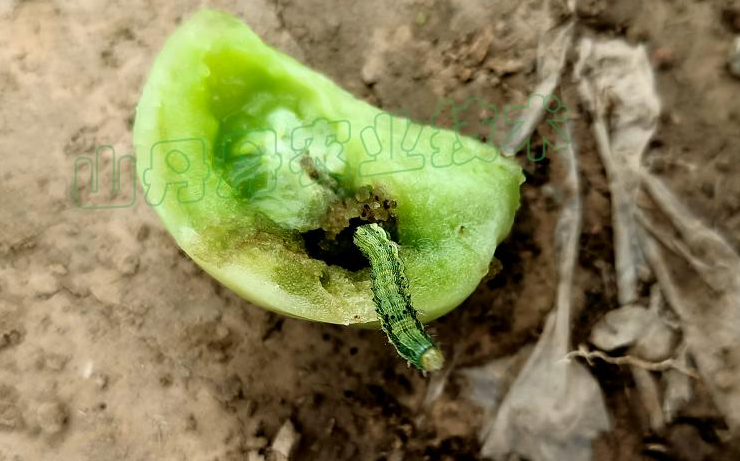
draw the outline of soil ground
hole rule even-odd
[[[205,5],[241,16],[265,41],[325,74],[357,96],[386,109],[429,121],[439,100],[478,97],[498,106],[523,102],[534,85],[537,35],[557,22],[537,1],[429,0],[332,1],[328,0],[165,1],[137,0],[0,0],[0,439],[0,460],[250,460],[267,453],[280,427],[290,419],[299,435],[293,460],[477,460],[483,412],[465,398],[465,381],[456,372],[435,403],[424,405],[429,380],[399,361],[381,333],[288,319],[261,310],[221,287],[182,253],[143,199],[131,207],[92,210],[75,207],[69,196],[75,159],[95,154],[96,146],[111,145],[119,155],[132,152],[131,125],[146,73],[166,37],[188,16]],[[655,61],[664,117],[646,159],[697,214],[716,226],[740,251],[740,81],[726,71],[727,54],[740,26],[729,1],[580,2],[578,34],[645,43]],[[527,175],[522,205],[512,236],[496,251],[505,270],[482,284],[462,306],[431,326],[459,370],[512,354],[536,340],[555,296],[553,240],[560,167],[555,157],[536,162],[520,159]],[[628,370],[602,364],[593,369],[605,393],[616,427],[594,443],[597,461],[740,459],[740,445],[723,437],[723,421],[702,389],[666,433],[651,433]],[[575,343],[584,342],[595,320],[617,305],[608,188],[583,109],[578,106],[569,71],[565,72],[562,95],[575,114],[586,209],[576,287]]]

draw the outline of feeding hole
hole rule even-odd
[[[321,228],[302,233],[306,251],[311,258],[321,260],[330,265],[335,265],[353,272],[369,267],[369,263],[363,254],[355,245],[353,240],[355,231],[359,226],[370,223],[377,223],[389,233],[392,239],[397,240],[396,218],[395,214],[396,202],[383,196],[382,192],[373,190],[367,186],[361,188],[351,197],[345,199],[329,207],[324,223]]]

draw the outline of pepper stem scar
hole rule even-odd
[[[417,312],[412,305],[404,265],[399,255],[398,245],[392,241],[386,231],[375,222],[358,227],[354,235],[354,242],[371,264],[371,285],[376,311],[381,323],[381,327],[401,357],[422,371],[436,371],[441,369],[444,361],[443,354],[418,319]]]

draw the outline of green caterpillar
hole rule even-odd
[[[436,371],[442,368],[444,359],[442,353],[433,340],[426,332],[422,324],[418,319],[410,298],[404,264],[399,255],[398,245],[392,241],[386,231],[376,223],[359,226],[354,233],[354,243],[370,262],[373,298],[382,328],[400,355],[416,367],[423,371]]]

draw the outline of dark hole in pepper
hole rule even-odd
[[[369,262],[355,245],[353,241],[354,231],[360,226],[372,222],[361,218],[353,218],[349,220],[349,225],[343,229],[335,236],[331,238],[324,229],[311,230],[301,234],[304,240],[307,253],[311,258],[323,261],[330,265],[335,265],[353,272],[369,267]],[[395,217],[391,217],[387,220],[378,222],[391,236],[393,240],[397,242],[396,221]]]

